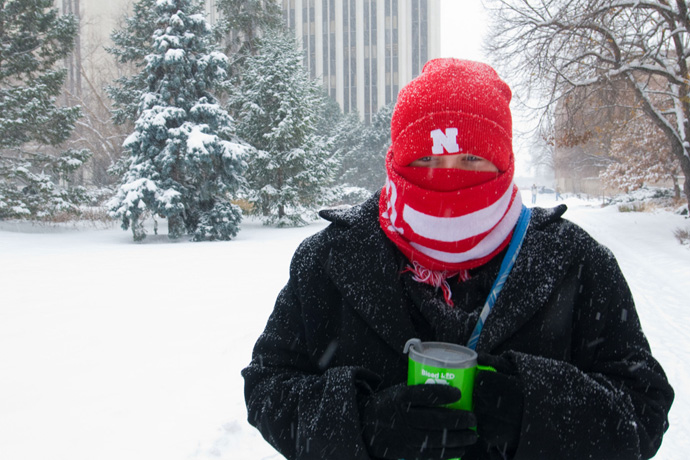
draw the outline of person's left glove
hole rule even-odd
[[[514,453],[517,448],[520,436],[524,403],[523,386],[517,376],[516,368],[512,361],[503,357],[480,353],[478,357],[478,365],[492,367],[496,372],[481,370],[477,373],[473,394],[474,406],[473,410],[477,418],[477,432],[480,438],[488,445],[497,447],[503,453]]]
[[[463,456],[467,447],[473,445],[477,439],[477,434],[471,429],[477,422],[473,412],[447,408],[442,406],[459,400],[461,396],[460,390],[451,386],[439,384],[427,384],[408,386],[402,383],[370,395],[361,402],[362,435],[371,458],[397,460],[403,458],[409,460],[415,459],[424,460],[451,458]]]

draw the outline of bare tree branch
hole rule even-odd
[[[690,55],[690,19],[686,2],[681,0],[487,0],[493,28],[486,47],[500,69],[516,78],[515,90],[542,99],[541,108],[544,112],[581,96],[583,89],[624,86],[635,95],[636,102],[634,110],[642,110],[648,118],[664,135],[686,178],[683,191],[690,197],[690,85],[687,59]]]

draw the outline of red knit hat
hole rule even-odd
[[[512,120],[509,105],[512,94],[507,84],[501,80],[495,70],[486,64],[471,61],[448,58],[429,61],[424,67],[422,74],[400,91],[391,122],[391,137],[396,169],[409,165],[412,161],[430,154],[448,154],[469,153],[489,160],[502,172],[510,169],[514,161],[512,146]],[[452,133],[443,131],[447,127],[454,127],[459,134],[455,140]]]
[[[458,273],[480,265],[491,259],[507,245],[522,207],[517,187],[513,184],[514,160],[512,145],[512,121],[509,107],[511,91],[490,66],[477,62],[454,59],[437,59],[426,63],[423,73],[400,91],[391,122],[392,143],[386,159],[387,182],[382,191],[380,203],[380,227],[415,266],[445,273]],[[426,156],[468,154],[485,158],[497,167],[498,172],[475,171],[409,166],[415,160]]]

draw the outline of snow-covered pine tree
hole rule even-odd
[[[363,135],[365,131],[365,126],[360,120],[357,112],[343,113],[336,101],[324,93],[323,96],[325,101],[318,125],[319,132],[324,133],[329,139],[328,143],[330,156],[337,159],[339,164],[339,173],[337,174],[341,197],[338,201],[354,204],[364,201],[372,193],[365,188],[359,185],[358,179],[361,172],[358,167],[362,160],[361,156]]]
[[[130,68],[125,69],[134,72],[130,75],[125,75],[115,80],[113,85],[107,86],[107,92],[113,103],[113,113],[115,124],[121,124],[128,122],[134,123],[138,116],[139,105],[142,94],[147,91],[146,73],[141,71],[146,64],[146,57],[151,51],[153,44],[153,35],[157,27],[156,0],[138,0],[133,5],[133,15],[125,18],[122,28],[114,30],[111,34],[112,47],[107,47],[106,51],[115,57],[118,63]]]
[[[246,165],[243,158],[249,149],[238,140],[234,132],[234,122],[225,110],[220,107],[212,94],[215,85],[225,78],[226,56],[218,51],[211,41],[211,30],[203,15],[203,6],[195,0],[156,0],[154,8],[157,26],[143,72],[149,89],[141,95],[139,113],[134,132],[126,139],[124,146],[130,153],[128,169],[118,191],[109,204],[113,216],[121,219],[123,230],[131,227],[135,241],[146,237],[143,221],[150,213],[168,218],[168,234],[171,239],[193,233],[194,240],[215,239],[227,240],[236,235],[241,219],[241,210],[230,201],[243,183],[241,175]]]
[[[68,174],[78,169],[91,156],[87,150],[69,150],[60,152],[60,145],[69,137],[80,114],[79,107],[57,107],[56,100],[62,89],[66,73],[58,64],[72,51],[77,29],[76,19],[70,15],[61,16],[53,6],[53,0],[5,0],[0,9],[0,108],[0,218],[45,218],[60,212],[78,212],[77,205],[82,189],[69,187]]]
[[[254,54],[258,39],[266,30],[283,27],[282,11],[276,0],[217,0],[216,6],[221,17],[217,25],[217,31],[225,45],[225,52],[229,55],[239,55]]]
[[[230,96],[228,103],[237,120],[237,133],[257,150],[251,155],[246,176],[248,181],[249,199],[254,205],[254,213],[263,216],[264,223],[282,226],[304,225],[306,215],[331,197],[330,186],[338,169],[338,161],[328,155],[327,140],[318,133],[316,127],[321,109],[320,86],[311,79],[302,65],[300,52],[292,35],[284,30],[270,30],[261,38],[256,54],[247,57],[240,78]]]
[[[395,104],[391,103],[381,108],[373,117],[371,123],[363,128],[360,137],[360,143],[344,153],[343,166],[343,180],[349,184],[363,188],[373,193],[383,187],[386,175],[385,168],[385,157],[390,145],[390,127],[393,109]]]

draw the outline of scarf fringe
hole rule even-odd
[[[450,286],[447,279],[457,275],[461,282],[467,281],[470,277],[468,270],[461,270],[452,272],[446,271],[437,271],[426,268],[417,262],[413,260],[412,265],[408,265],[403,271],[403,273],[410,272],[413,276],[413,280],[430,285],[436,288],[440,288],[443,294],[444,300],[449,307],[454,307]]]

